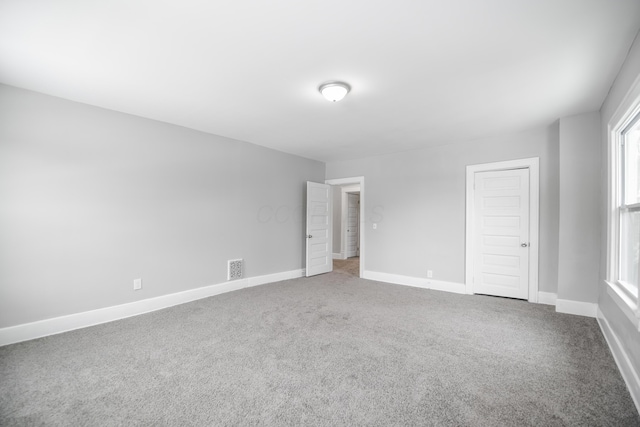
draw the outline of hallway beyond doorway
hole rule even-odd
[[[360,257],[352,257],[345,260],[335,259],[333,261],[333,272],[341,273],[356,277],[359,277],[360,265]]]

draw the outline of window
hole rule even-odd
[[[609,193],[607,281],[609,288],[608,292],[635,326],[640,328],[639,290],[640,286],[640,78],[621,104],[609,123]]]
[[[628,291],[636,296],[639,283],[640,261],[640,113],[634,117],[632,122],[622,131],[619,140],[620,146],[618,150],[619,156],[619,200],[618,205],[619,227],[618,246],[619,261],[617,278]]]

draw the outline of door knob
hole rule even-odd
[[[307,235],[307,238],[312,238],[312,235]]]
[[[528,247],[528,243],[523,243],[522,242],[521,247]]]

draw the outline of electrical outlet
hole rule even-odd
[[[427,278],[432,278],[433,276],[433,272],[432,270],[428,270],[427,273]]]
[[[372,227],[373,229],[377,229],[377,224],[375,223],[373,223]]]
[[[142,288],[142,279],[140,278],[136,279],[134,279],[133,284],[133,289],[136,290],[141,290]]]

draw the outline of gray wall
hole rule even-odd
[[[0,328],[134,301],[226,281],[226,260],[244,257],[247,277],[303,268],[304,251],[303,194],[306,180],[324,182],[324,164],[252,145],[164,123],[97,108],[7,86],[0,86]],[[143,277],[143,291],[132,291],[132,279]]]
[[[601,109],[601,152],[603,163],[601,178],[601,216],[603,220],[601,230],[600,272],[599,289],[599,308],[613,330],[621,341],[636,371],[640,373],[640,333],[633,326],[606,291],[607,286],[604,281],[606,272],[607,238],[607,216],[608,172],[608,138],[607,131],[609,122],[618,107],[636,79],[640,78],[640,41],[637,37]]]
[[[559,133],[557,124],[519,133],[474,141],[440,146],[407,152],[350,161],[332,162],[327,165],[327,179],[364,175],[367,206],[363,227],[368,227],[365,244],[366,255],[365,270],[425,278],[428,269],[434,270],[434,279],[464,284],[465,268],[465,177],[467,165],[540,156],[540,291],[557,292],[558,254],[559,188],[558,143]],[[377,230],[372,229],[372,222],[378,223]]]
[[[560,119],[559,127],[560,179],[560,202],[558,298],[569,300],[596,303],[598,298],[598,278],[599,274],[601,213],[600,212],[600,172],[602,164],[600,148],[601,141],[600,126],[600,112],[593,112]]]

